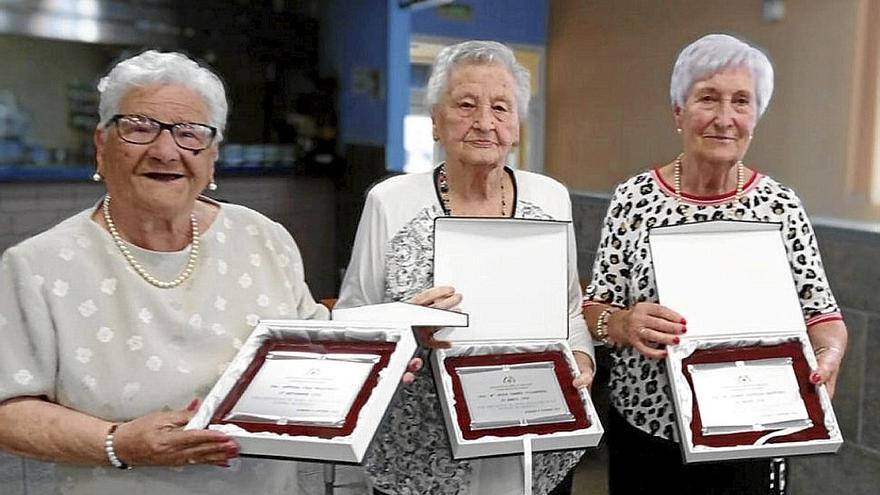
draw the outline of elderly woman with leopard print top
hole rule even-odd
[[[825,275],[813,230],[799,199],[792,190],[742,163],[758,120],[768,106],[773,88],[773,68],[763,52],[732,36],[715,34],[700,38],[682,50],[674,66],[671,81],[673,117],[682,141],[682,153],[665,165],[633,177],[619,185],[611,199],[584,304],[584,316],[594,336],[611,345],[611,407],[608,440],[610,454],[609,483],[610,494],[662,493],[665,484],[671,492],[708,494],[725,493],[769,493],[781,483],[770,481],[781,460],[749,460],[689,465],[682,465],[664,357],[666,346],[676,345],[687,328],[686,315],[656,303],[658,299],[647,238],[650,227],[720,219],[736,219],[782,223],[786,248],[811,343],[817,351],[818,367],[809,378],[814,383],[825,383],[832,395],[847,342],[847,331]]]

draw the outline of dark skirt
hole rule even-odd
[[[784,495],[785,477],[785,464],[783,459],[755,459],[689,464],[684,464],[679,444],[644,432],[629,424],[614,407],[610,407],[607,436],[609,452],[609,495],[627,495],[669,493],[687,495]]]

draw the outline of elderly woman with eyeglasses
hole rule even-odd
[[[750,460],[682,466],[667,371],[664,364],[665,347],[676,345],[687,327],[686,316],[659,304],[647,239],[650,227],[720,219],[733,219],[780,223],[808,334],[818,358],[818,368],[809,376],[813,384],[825,383],[832,395],[847,342],[847,331],[825,275],[813,230],[801,204],[794,191],[743,163],[757,124],[767,107],[773,91],[773,67],[763,52],[732,36],[716,34],[701,37],[681,51],[671,73],[672,116],[681,139],[682,152],[668,163],[629,179],[617,187],[607,213],[584,305],[584,314],[595,338],[611,345],[611,409],[608,440],[610,454],[609,485],[612,494],[659,493],[665,489],[675,493],[712,494],[720,493],[753,494],[779,493],[784,485],[784,470],[774,466],[775,478],[771,477],[771,460]]]
[[[327,318],[327,310],[314,301],[304,281],[302,261],[294,240],[282,226],[245,207],[213,201],[201,193],[214,188],[214,166],[226,121],[227,103],[223,84],[215,74],[181,54],[148,51],[118,63],[100,83],[100,122],[94,134],[97,151],[96,180],[103,180],[108,193],[97,204],[4,252],[0,271],[0,449],[57,463],[55,470],[62,494],[144,493],[153,494],[238,493],[287,494],[296,492],[296,466],[282,461],[238,459],[239,445],[224,433],[206,430],[181,430],[260,318]]]
[[[393,177],[373,187],[368,194],[337,306],[342,307],[406,300],[437,307],[453,307],[463,296],[449,287],[433,287],[433,220],[440,216],[474,216],[571,220],[571,205],[566,187],[547,177],[507,167],[508,156],[519,142],[521,122],[525,119],[530,95],[529,74],[507,46],[492,41],[469,41],[444,48],[436,58],[428,84],[427,101],[431,110],[434,140],[441,145],[447,158],[431,172]],[[400,394],[374,444],[366,466],[378,494],[499,494],[522,493],[522,457],[515,456],[459,461],[452,458],[433,379],[427,371]],[[588,386],[592,379],[592,348],[580,310],[580,292],[573,239],[569,259],[569,298],[571,346],[580,369],[574,386]],[[571,471],[583,451],[535,454],[534,462],[534,493],[567,493],[571,486]],[[420,341],[425,348],[445,345],[426,334]]]

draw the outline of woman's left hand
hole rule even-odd
[[[837,380],[847,344],[848,333],[843,320],[832,320],[808,326],[807,332],[812,345],[816,352],[817,368],[811,372],[809,380],[816,385],[825,383],[830,399],[834,396]]]
[[[577,388],[585,388],[590,389],[595,372],[593,359],[587,354],[576,350],[573,354],[579,370],[579,374],[573,381],[573,385]]]
[[[825,383],[830,398],[833,398],[836,386],[836,383],[843,357],[843,350],[835,346],[831,347],[827,347],[816,356],[818,364],[817,369],[810,374],[810,379],[811,383],[816,384]]]

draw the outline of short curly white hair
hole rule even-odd
[[[98,128],[104,128],[112,117],[119,113],[119,105],[124,96],[132,89],[142,87],[171,84],[184,86],[198,93],[204,100],[208,108],[208,124],[218,129],[215,143],[222,141],[228,113],[228,104],[224,84],[217,74],[185,55],[177,52],[161,52],[154,50],[149,50],[118,62],[99,82],[97,88],[100,94]]]
[[[725,34],[708,34],[687,45],[679,54],[672,72],[670,88],[671,103],[682,107],[694,84],[728,68],[743,67],[750,71],[755,85],[755,95],[759,119],[769,105],[774,86],[774,72],[772,64],[762,51],[733,36]]]
[[[440,102],[445,94],[452,71],[459,65],[471,63],[482,64],[500,64],[509,70],[516,83],[517,108],[520,121],[526,120],[531,92],[529,71],[517,61],[512,50],[505,45],[494,41],[471,40],[445,47],[438,53],[432,66],[431,76],[428,81],[425,100],[428,107],[432,109]]]

